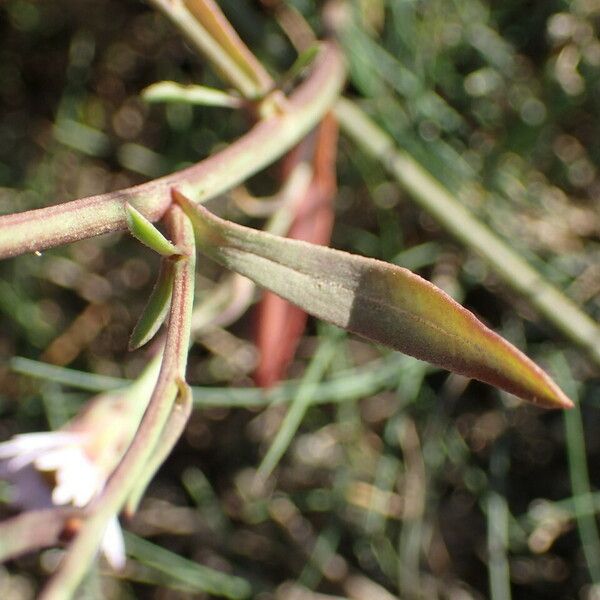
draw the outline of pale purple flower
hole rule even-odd
[[[160,364],[159,354],[150,363],[137,380],[125,389],[97,396],[88,402],[78,415],[58,431],[52,432],[20,434],[0,445],[0,478],[12,483],[12,503],[23,511],[62,506],[85,507],[102,493],[107,481],[123,457],[137,430],[155,384]],[[116,569],[122,569],[125,564],[125,552],[123,539],[118,520],[115,516],[109,523],[103,537],[101,548],[111,566]]]
[[[86,446],[92,433],[61,431],[47,433],[31,433],[18,435],[6,442],[0,444],[0,477],[11,483],[13,495],[11,499],[13,504],[23,510],[32,510],[60,506],[84,507],[103,490],[107,476],[86,452]],[[102,539],[101,549],[110,565],[117,570],[123,569],[125,562],[125,552],[123,536],[116,516],[109,523]]]

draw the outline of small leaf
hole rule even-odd
[[[240,108],[244,102],[240,97],[232,95],[217,89],[204,86],[194,85],[183,85],[170,81],[162,81],[149,86],[142,91],[142,96],[144,100],[151,102],[178,102],[196,105],[211,106],[230,108]]]
[[[482,324],[475,316],[429,282],[405,269],[379,261],[299,241],[282,238],[247,228],[218,218],[199,205],[194,204],[174,190],[174,198],[183,208],[194,224],[199,248],[217,261],[291,301],[313,315],[374,341],[455,372],[491,384],[539,405],[550,408],[570,408],[573,404],[549,376],[516,348]]]
[[[167,259],[163,259],[157,280],[149,299],[131,335],[129,343],[129,349],[133,350],[138,348],[145,344],[152,339],[162,324],[168,311],[173,287],[174,275],[174,264],[173,260]]]
[[[299,54],[293,64],[283,76],[280,85],[282,88],[291,84],[295,79],[299,77],[302,73],[313,61],[319,52],[320,48],[319,44],[314,44]]]
[[[125,204],[128,228],[133,236],[141,242],[163,256],[167,257],[181,254],[180,250],[168,240],[163,235],[158,229],[130,204]]]

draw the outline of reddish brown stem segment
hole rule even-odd
[[[337,123],[333,115],[327,115],[318,128],[313,144],[313,175],[310,184],[303,197],[296,203],[297,211],[287,237],[327,246],[330,240],[334,217],[333,201],[337,192],[336,177],[336,166],[338,131]],[[298,344],[306,325],[307,315],[304,311],[274,293],[266,291],[257,308],[257,325],[256,342],[261,356],[254,377],[258,385],[265,387],[273,386],[283,378],[294,356]],[[302,146],[289,156],[292,163],[296,164],[300,157]]]

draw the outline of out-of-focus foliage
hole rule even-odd
[[[600,591],[600,547],[596,527],[598,498],[600,447],[596,440],[600,391],[597,371],[494,277],[481,259],[463,250],[388,180],[382,169],[342,140],[334,246],[410,267],[445,289],[542,364],[550,367],[568,394],[581,400],[581,411],[566,416],[514,405],[513,399],[312,323],[300,346],[291,374],[301,383],[281,397],[309,403],[325,396],[330,402],[311,406],[284,459],[264,486],[256,486],[255,472],[286,414],[280,403],[258,410],[271,396],[236,389],[249,384],[256,357],[251,343],[252,313],[230,328],[201,333],[190,355],[189,380],[193,385],[236,387],[203,409],[203,393],[196,393],[197,409],[183,439],[156,479],[130,527],[130,564],[122,580],[113,580],[100,569],[88,582],[87,597],[181,597],[219,591],[227,597],[320,598],[297,588],[354,599],[403,598],[597,598]],[[350,92],[397,141],[483,220],[597,320],[600,316],[599,103],[600,81],[599,3],[595,1],[357,0],[351,4],[353,21],[342,41],[350,63]],[[138,92],[158,79],[215,86],[219,83],[162,17],[140,2],[5,0],[0,11],[0,214],[133,185],[198,160],[245,129],[244,118],[228,109],[146,105]],[[12,373],[3,358],[19,355],[102,375],[133,377],[145,362],[144,352],[126,353],[128,338],[153,284],[159,259],[129,236],[114,235],[0,263],[0,436],[62,425],[87,397],[77,386]],[[283,72],[296,57],[276,21],[276,2],[229,0],[220,3],[241,35],[273,72]],[[0,574],[2,597],[29,598],[56,560],[56,550],[10,563]],[[323,31],[320,2],[288,2],[318,31]],[[206,296],[222,272],[201,260],[197,296]],[[273,169],[250,182],[253,193],[274,191],[278,173]],[[220,579],[200,565],[245,579]]]

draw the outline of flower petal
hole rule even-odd
[[[101,543],[101,549],[111,567],[116,570],[122,570],[125,566],[126,560],[124,540],[117,516],[109,521]]]
[[[62,505],[71,503],[76,506],[84,506],[103,488],[104,480],[95,464],[89,460],[81,448],[72,446],[66,448],[62,448],[40,456],[35,462],[36,468],[43,471],[55,471],[56,484],[52,494],[53,504]]]
[[[41,454],[47,451],[69,444],[75,444],[80,443],[82,435],[67,432],[57,431],[55,432],[48,432],[21,434],[14,437],[6,442],[0,443],[0,459],[11,459],[6,466],[12,471],[16,471],[35,460]]]

